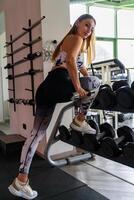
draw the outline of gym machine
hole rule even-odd
[[[79,101],[78,97],[72,101],[71,101],[67,103],[63,103],[57,104],[56,108],[55,109],[54,116],[51,121],[51,124],[54,124],[51,134],[46,146],[45,152],[45,156],[49,163],[54,166],[60,166],[75,163],[93,158],[93,154],[89,152],[95,152],[100,148],[102,147],[102,143],[104,143],[105,139],[106,138],[110,138],[113,143],[116,144],[116,149],[112,149],[114,155],[118,155],[117,154],[120,150],[120,146],[118,146],[116,138],[116,133],[114,129],[110,124],[106,122],[98,126],[93,120],[88,120],[88,122],[92,128],[96,129],[96,133],[95,135],[89,134],[83,134],[77,131],[72,130],[71,128],[67,129],[64,125],[60,125],[64,114],[67,110],[71,109],[77,105],[78,107]],[[59,141],[62,141],[66,143],[70,144],[81,149],[81,154],[79,151],[79,153],[74,155],[70,155],[65,158],[59,159],[56,160],[52,158],[50,151],[51,147],[56,143]],[[118,81],[118,83],[113,84],[112,89],[108,84],[102,85],[99,90],[104,92],[104,98],[108,92],[109,90],[112,94],[114,89],[115,90],[117,91],[121,86],[126,86],[126,80],[121,81],[123,82]],[[131,129],[127,128],[126,129],[123,127],[122,135],[120,134],[122,129],[120,128],[117,133],[122,142],[124,142],[123,144],[128,141],[133,141],[132,137],[132,133]],[[104,64],[108,64],[111,68],[115,68],[116,67],[121,69],[121,71],[124,71],[124,66],[116,59],[112,59],[114,60],[109,60]],[[91,107],[92,108],[94,108],[94,101]],[[106,152],[106,145],[104,145],[105,150]],[[106,92],[103,91],[106,90]],[[114,108],[113,111],[115,111]],[[111,145],[109,148],[110,149]]]
[[[55,108],[51,121],[48,128],[49,130],[49,127],[53,127],[49,138],[47,142],[44,154],[44,156],[49,163],[53,166],[60,166],[77,163],[81,161],[90,160],[88,159],[93,159],[94,156],[91,152],[97,151],[100,146],[101,139],[106,136],[109,136],[113,138],[115,137],[115,132],[113,128],[110,124],[106,123],[102,124],[98,127],[97,123],[92,120],[88,120],[88,122],[91,126],[92,128],[96,129],[96,133],[95,135],[89,134],[84,134],[78,131],[76,131],[70,128],[69,129],[62,125],[62,120],[66,111],[73,108],[79,107],[81,103],[81,99],[76,96],[77,97],[74,97],[72,101],[67,102],[63,103],[58,103]],[[51,149],[58,141],[61,141],[71,145],[75,147],[77,147],[75,153],[72,154],[72,152],[68,155],[63,158],[55,159],[51,154]],[[77,151],[77,148],[79,148],[79,151]]]

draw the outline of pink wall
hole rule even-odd
[[[28,27],[28,19],[32,19],[32,24],[41,18],[40,4],[40,0],[2,0],[0,4],[0,11],[4,11],[5,12],[5,16],[6,34],[7,41],[9,41],[10,35],[11,33],[13,36],[13,38],[20,34],[22,31],[22,27]],[[30,132],[32,128],[33,120],[32,106],[16,105],[17,110],[14,113],[13,104],[10,104],[10,115],[11,123],[10,121],[11,132],[13,133],[20,134],[26,137]],[[24,77],[16,78],[15,80],[16,92],[16,98],[31,98],[30,92],[26,91],[25,92],[25,88],[31,88],[30,81],[30,76],[26,76]],[[17,66],[15,66],[15,74],[24,73],[22,72],[27,71],[31,68],[30,67],[29,61]],[[28,41],[28,34],[19,39],[17,42],[14,43],[14,50],[19,47],[23,45],[21,44]],[[21,59],[29,53],[28,48],[16,54],[15,53],[14,59],[15,57],[14,61],[17,61]],[[39,73],[35,75],[35,90],[36,90],[38,86],[43,79],[43,73]],[[43,65],[42,58],[39,58],[34,61],[34,69],[42,69]],[[41,36],[41,24],[34,29],[33,30],[33,39],[39,37],[37,36]],[[42,42],[39,42],[33,46],[35,52],[41,50]],[[23,129],[22,125],[24,122],[27,126],[26,130]],[[9,88],[12,88],[12,81],[9,81]],[[10,48],[8,48],[6,52],[10,52]],[[12,93],[10,90],[10,97],[12,97]],[[9,57],[8,62],[10,62],[10,58]]]

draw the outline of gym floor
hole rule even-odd
[[[91,188],[98,192],[106,197],[111,200],[133,200],[134,198],[134,171],[133,166],[134,168],[134,162],[133,164],[132,162],[130,166],[127,166],[127,164],[124,160],[119,159],[115,159],[116,161],[111,160],[100,156],[99,155],[95,155],[95,159],[90,161],[82,162],[81,164],[62,167],[62,170],[75,177],[85,183]],[[124,125],[128,126],[132,128],[134,127],[134,119],[132,115],[131,119],[126,119],[123,123],[119,123],[119,127],[123,126]],[[123,161],[126,165],[123,164],[122,165]],[[122,163],[118,163],[121,161]]]
[[[60,200],[64,200],[68,199],[73,200],[77,199],[78,200],[90,200],[88,199],[94,200],[98,199],[99,200],[103,199],[118,200],[134,200],[134,168],[133,170],[134,165],[128,166],[118,162],[109,159],[102,157],[98,155],[95,155],[95,159],[90,160],[82,162],[78,164],[65,166],[58,169],[51,168],[46,164],[42,166],[42,160],[34,161],[32,168],[33,173],[31,177],[32,181],[35,186],[39,191],[41,195],[36,199]],[[1,165],[0,169],[1,173],[1,178],[2,182],[0,183],[2,190],[6,192],[0,194],[0,199],[9,200],[14,199],[7,191],[7,187],[12,179],[15,175],[17,166],[13,160],[1,159]],[[124,122],[119,124],[119,126],[126,125],[133,127],[133,119],[129,119]],[[0,124],[0,130],[8,130],[7,123],[5,126]],[[38,184],[33,181],[39,180]],[[36,168],[37,168],[36,174],[34,173]],[[7,173],[10,173],[8,178]],[[44,184],[42,185],[41,179]],[[2,167],[2,166],[6,166],[6,168]],[[6,174],[6,179],[4,178]],[[41,185],[41,188],[38,186]]]
[[[86,184],[91,188],[98,192],[106,197],[111,200],[133,200],[134,198],[134,170],[133,168],[108,159],[104,158],[100,156],[96,155],[95,160],[83,162],[81,164],[62,167],[62,171],[63,170],[74,177]]]

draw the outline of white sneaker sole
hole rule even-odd
[[[11,194],[13,194],[15,196],[21,197],[25,199],[30,200],[35,198],[39,195],[38,194],[37,192],[34,193],[36,194],[31,197],[27,196],[27,195],[20,191],[17,191],[11,184],[8,188]]]

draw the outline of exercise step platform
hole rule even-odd
[[[10,155],[8,154],[12,155],[10,154],[20,153],[25,140],[26,139],[22,136],[17,134],[13,134],[9,135],[2,134],[1,136],[0,134],[0,151],[5,155]]]

